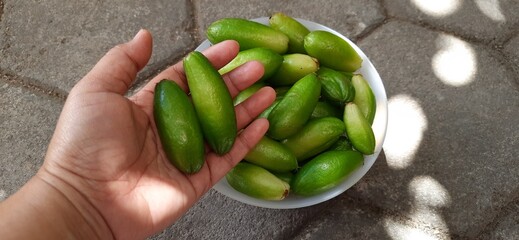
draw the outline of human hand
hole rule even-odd
[[[206,162],[200,172],[192,175],[183,174],[169,162],[162,149],[153,118],[153,99],[155,83],[163,79],[171,79],[178,83],[184,90],[188,90],[181,62],[167,69],[151,80],[146,86],[131,97],[124,96],[137,74],[147,63],[151,55],[152,39],[149,32],[141,30],[134,39],[127,43],[119,45],[108,52],[98,63],[70,92],[60,117],[43,165],[36,177],[59,191],[67,198],[85,198],[74,205],[93,228],[107,231],[95,233],[100,237],[109,234],[121,239],[145,238],[163,229],[182,216],[192,205],[230,170],[260,139],[268,128],[268,121],[264,119],[253,119],[274,101],[275,95],[273,89],[266,87],[235,108],[237,119],[238,129],[244,129],[239,135],[231,151],[223,156],[219,156],[209,150],[206,154]],[[223,77],[233,97],[259,79],[263,73],[263,66],[257,62],[249,62]],[[204,53],[216,68],[221,67],[234,58],[239,48],[235,41],[226,41],[207,49]]]

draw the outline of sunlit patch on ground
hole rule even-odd
[[[434,17],[444,17],[456,12],[461,4],[460,0],[412,0],[412,2],[418,9],[427,14]]]
[[[440,35],[436,42],[439,50],[434,56],[432,60],[432,68],[436,76],[444,83],[448,85],[457,87],[466,85],[472,82],[477,70],[477,63],[475,51],[473,49],[468,43],[455,37],[446,35]]]
[[[419,148],[423,135],[427,128],[427,119],[419,102],[409,95],[398,95],[389,99],[388,108],[389,108],[388,125],[387,135],[384,144],[384,152],[386,156],[388,166],[393,169],[403,169],[411,165],[413,161],[415,153]]]
[[[499,3],[499,0],[475,0],[475,2],[481,12],[486,16],[494,21],[499,22],[505,22],[506,20]]]

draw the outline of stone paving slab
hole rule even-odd
[[[304,228],[307,222],[329,205],[328,203],[324,203],[305,208],[284,210],[262,208],[244,204],[229,198],[221,194],[214,190],[210,190],[204,197],[177,222],[172,226],[160,234],[156,235],[151,239],[288,239],[299,231],[300,228]]]
[[[4,12],[0,26],[0,55],[4,58],[0,62],[0,68],[26,79],[37,85],[63,92],[68,92],[75,83],[86,74],[105,52],[115,45],[129,40],[137,33],[140,28],[148,28],[154,36],[154,51],[150,64],[144,71],[143,75],[150,75],[146,71],[151,72],[181,56],[193,46],[189,28],[192,27],[190,15],[191,10],[185,0],[163,0],[150,2],[117,0],[113,1],[68,1],[64,2],[60,0],[31,1],[4,0]]]
[[[512,64],[512,66],[515,70],[518,75],[519,73],[519,34],[518,34],[514,36],[516,37],[511,38],[507,43],[504,48],[505,53],[511,58]],[[519,90],[519,76],[516,75],[516,84]]]
[[[406,22],[390,21],[359,42],[360,46],[373,61],[385,84],[389,101],[389,128],[384,146],[386,162],[378,162],[358,184],[347,194],[365,199],[380,207],[404,214],[418,222],[429,222],[438,228],[455,235],[474,236],[478,234],[478,227],[487,224],[498,209],[503,208],[519,189],[519,166],[512,161],[519,155],[518,145],[519,141],[519,93],[513,86],[514,76],[497,58],[500,53],[480,45],[474,44],[447,34],[435,32]]]
[[[293,17],[304,19],[320,23],[336,30],[346,36],[352,39],[374,26],[383,21],[384,17],[383,13],[383,9],[378,2],[374,0],[360,1],[349,0],[343,1],[330,0],[318,1],[292,1],[262,0],[242,1],[238,0],[220,1],[216,4],[210,0],[194,0],[197,15],[199,35],[200,40],[206,39],[205,31],[212,22],[219,19],[227,17],[252,18],[267,17],[276,12],[283,12]]]
[[[0,189],[0,201],[14,193],[32,177],[37,171],[43,162],[45,153],[63,104],[62,100],[42,94],[34,92],[19,86],[13,85],[7,82],[7,77],[0,75]]]
[[[519,239],[519,202],[516,202],[505,208],[507,215],[490,226],[495,228],[487,234],[480,236],[479,239],[491,239],[502,240],[515,239]]]
[[[310,223],[304,226],[299,233],[294,239],[301,240],[316,240],[325,239],[329,240],[358,239],[418,239],[422,240],[431,239],[450,239],[448,234],[433,230],[429,226],[416,224],[403,217],[378,209],[374,208],[370,205],[353,199],[345,194],[343,194],[329,201],[332,207],[324,209],[319,216],[312,219]]]
[[[384,2],[389,15],[399,18],[406,18],[415,21],[424,22],[440,29],[458,33],[466,37],[471,37],[488,42],[502,43],[511,33],[516,32],[519,25],[519,18],[516,16],[519,11],[519,5],[516,0],[486,0],[464,1],[459,0],[445,1],[409,0],[393,0]]]

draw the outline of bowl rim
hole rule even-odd
[[[381,78],[374,66],[367,56],[358,46],[345,36],[334,30],[321,24],[311,21],[299,18],[294,18],[308,28],[310,31],[321,30],[330,32],[340,37],[348,42],[360,56],[363,60],[361,68],[354,73],[361,73],[373,90],[376,100],[377,109],[372,127],[375,134],[376,145],[374,154],[368,155],[364,155],[364,165],[353,172],[340,184],[320,194],[308,197],[303,197],[292,194],[280,201],[273,201],[257,199],[246,195],[235,190],[229,185],[224,176],[213,188],[218,192],[237,201],[247,204],[259,207],[275,209],[290,209],[307,207],[321,203],[331,199],[343,193],[359,181],[369,170],[375,162],[381,152],[387,131],[388,119],[387,97],[385,88]],[[194,51],[202,51],[212,45],[206,38]],[[269,25],[269,17],[260,17],[249,20],[268,25]]]

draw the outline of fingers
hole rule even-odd
[[[268,129],[269,125],[268,120],[264,119],[257,119],[241,132],[237,138],[234,145],[230,152],[222,156],[219,156],[214,153],[210,153],[207,158],[207,164],[210,174],[211,187],[215,184],[223,177],[237,164],[242,160],[245,156],[259,141],[265,134]]]
[[[141,29],[131,41],[118,45],[110,50],[78,84],[74,87],[73,91],[98,92],[112,92],[120,94],[125,94],[134,80],[137,74],[148,62],[151,56],[152,50],[152,36],[147,30]]]
[[[264,87],[254,94],[249,98],[235,107],[235,111],[237,120],[237,128],[242,129],[253,120],[274,102],[276,95],[275,91],[270,87]]]
[[[264,73],[264,67],[260,62],[256,61],[252,61],[244,64],[225,75],[223,77],[229,91],[233,99],[241,91],[252,85],[262,77]]]

